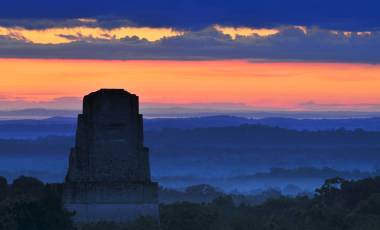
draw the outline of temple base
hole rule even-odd
[[[159,208],[157,204],[65,204],[66,208],[71,211],[75,211],[74,222],[79,223],[94,223],[102,221],[106,221],[120,223],[127,223],[137,219],[142,216],[147,216],[151,217],[159,222]]]
[[[122,223],[130,222],[141,216],[150,216],[158,221],[159,219],[158,192],[158,184],[151,182],[140,183],[114,182],[88,182],[74,183],[66,182],[64,186],[63,198],[64,206],[69,210],[75,212],[74,221],[78,223],[91,223],[103,221],[117,222]]]

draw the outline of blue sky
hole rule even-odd
[[[8,19],[34,18],[39,19],[63,19],[83,17],[100,18],[125,18],[141,26],[168,27],[191,29],[200,29],[213,24],[220,24],[232,26],[271,27],[282,25],[294,25],[315,26],[328,29],[358,31],[374,31],[380,28],[380,16],[378,12],[380,2],[375,0],[302,0],[267,0],[263,1],[247,0],[145,0],[137,1],[115,0],[3,0],[0,9],[0,17]]]

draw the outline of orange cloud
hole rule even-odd
[[[97,20],[92,18],[78,18],[77,20],[81,22],[89,23],[93,23],[97,22]]]
[[[23,98],[33,101],[45,101],[60,97],[80,97],[99,88],[125,88],[139,95],[142,102],[165,103],[243,103],[251,106],[295,110],[303,110],[300,104],[311,101],[322,104],[380,104],[380,65],[350,64],[300,63],[285,62],[275,63],[253,63],[246,61],[114,61],[88,60],[48,60],[26,59],[0,59],[0,94],[10,98]]]
[[[246,27],[226,27],[218,25],[217,25],[213,27],[224,34],[231,36],[232,39],[236,39],[237,36],[251,36],[255,34],[262,37],[268,36],[276,34],[280,32],[278,29],[272,29],[260,28],[258,29]]]
[[[4,35],[19,40],[25,40],[25,41],[37,44],[60,44],[72,42],[73,40],[66,37],[68,36],[97,39],[104,39],[108,40],[117,39],[121,39],[127,37],[137,36],[141,39],[145,39],[149,41],[157,41],[164,37],[180,36],[184,32],[176,31],[170,28],[160,28],[138,27],[123,27],[111,29],[106,29],[98,27],[81,27],[59,28],[37,29],[27,29],[19,27],[12,28],[0,27],[0,35]],[[90,19],[81,19],[85,21]]]

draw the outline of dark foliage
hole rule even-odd
[[[13,184],[4,186],[0,181],[0,194],[6,194],[0,201],[0,230],[66,230],[73,228],[71,218],[73,214],[65,210],[62,205],[60,194],[53,190],[52,190],[50,186],[45,185],[40,181],[36,179],[28,177],[21,177],[16,179]]]
[[[199,185],[194,185],[187,187],[184,191],[180,191],[175,189],[165,188],[161,187],[159,191],[160,203],[167,204],[179,202],[200,203],[209,203],[218,198],[223,197],[228,195],[219,189],[215,187],[205,184],[201,184]],[[228,194],[232,199],[234,203],[238,204],[245,203],[243,204],[256,205],[262,203],[268,199],[281,197],[281,191],[271,188],[268,189],[256,191],[258,192],[254,194],[242,194],[234,193]]]
[[[153,219],[149,217],[143,216],[142,216],[138,218],[138,219],[131,223],[127,224],[120,224],[109,222],[102,222],[91,224],[86,224],[78,227],[79,230],[160,230],[159,225],[156,220]]]
[[[243,204],[235,205],[231,197],[223,197],[215,199],[214,202],[207,204],[201,204],[179,203],[168,205],[161,205],[161,228],[167,230],[185,230],[189,229],[206,230],[227,230],[231,229],[248,230],[347,230],[374,230],[380,229],[380,177],[354,181],[349,181],[339,178],[328,179],[323,186],[316,190],[316,194],[314,198],[310,198],[301,196],[293,198],[283,197],[269,200],[260,205],[252,206]]]
[[[8,188],[7,179],[4,177],[0,177],[0,202],[6,198],[8,193]]]
[[[380,230],[380,176],[356,181],[346,180],[339,178],[333,178],[328,180],[317,190],[313,198],[301,196],[293,198],[281,196],[267,201],[259,205],[249,205],[242,202],[238,204],[233,196],[223,195],[208,203],[197,203],[183,202],[171,204],[161,204],[160,209],[160,226],[152,219],[148,217],[142,217],[131,223],[122,225],[113,223],[100,223],[77,226],[80,230],[215,230],[346,230]],[[59,186],[45,185],[33,178],[20,177],[13,185],[4,187],[6,180],[0,178],[1,194],[6,194],[0,202],[0,230],[64,230],[73,229],[71,219],[72,215],[63,209],[59,196]],[[187,192],[194,193],[204,192],[209,193],[219,193],[210,186],[201,185],[190,188]]]

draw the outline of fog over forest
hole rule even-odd
[[[164,187],[180,189],[196,184],[209,184],[226,191],[249,193],[270,188],[285,190],[291,186],[295,186],[299,192],[312,191],[326,179],[338,176],[346,178],[356,179],[379,175],[380,159],[378,154],[380,147],[380,118],[346,119],[301,119],[279,118],[251,119],[227,116],[210,117],[171,119],[145,119],[145,145],[150,148],[152,175]],[[76,122],[73,118],[56,117],[43,120],[26,120],[0,121],[0,152],[2,175],[11,180],[20,175],[34,176],[48,182],[62,182],[65,175],[69,150],[73,146]]]

